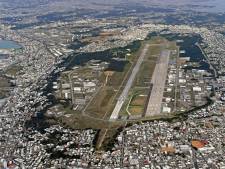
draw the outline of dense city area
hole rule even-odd
[[[38,37],[31,38],[22,36],[22,33],[17,34],[4,27],[4,32],[8,31],[7,36],[21,44],[24,48],[12,62],[19,62],[22,69],[15,75],[16,86],[11,93],[13,94],[4,105],[1,116],[1,142],[2,156],[7,158],[13,156],[18,158],[13,159],[16,164],[27,166],[40,167],[45,165],[44,161],[53,156],[49,148],[56,146],[54,151],[62,151],[65,157],[69,157],[62,160],[56,156],[52,159],[52,164],[59,166],[67,165],[85,167],[98,165],[101,169],[102,164],[109,167],[132,166],[151,166],[156,167],[162,165],[179,165],[181,169],[183,165],[193,165],[193,159],[197,160],[199,165],[205,166],[212,165],[223,165],[223,161],[218,164],[219,156],[214,156],[208,152],[219,152],[215,149],[221,149],[220,153],[223,155],[221,147],[223,147],[222,139],[217,141],[214,139],[223,138],[222,132],[217,132],[223,129],[222,121],[223,113],[223,76],[222,78],[223,71],[222,67],[217,67],[218,77],[203,76],[204,70],[198,72],[191,72],[188,76],[188,71],[182,76],[182,69],[179,78],[180,84],[184,81],[183,77],[189,77],[193,76],[200,81],[208,81],[203,83],[207,86],[211,86],[208,90],[213,87],[215,91],[213,98],[213,104],[206,108],[195,111],[187,117],[189,118],[181,123],[171,123],[158,121],[141,124],[136,124],[123,130],[119,136],[117,137],[118,141],[115,145],[112,152],[101,153],[101,155],[94,153],[93,137],[93,131],[76,131],[80,139],[84,138],[84,142],[78,141],[74,138],[71,140],[74,131],[67,130],[62,128],[54,127],[47,128],[45,134],[42,134],[37,131],[25,131],[24,124],[27,119],[36,115],[49,104],[45,95],[43,95],[43,91],[37,90],[45,87],[47,83],[46,79],[53,70],[57,70],[55,65],[61,62],[61,58],[58,53],[66,55],[68,51],[64,48],[56,45],[51,48],[37,40]],[[169,29],[171,33],[192,34],[193,32],[201,35],[203,39],[204,50],[211,64],[215,66],[214,59],[218,63],[223,63],[221,54],[224,50],[222,44],[220,48],[217,47],[225,40],[223,35],[205,28],[195,28],[187,26],[176,26],[147,24],[133,27],[134,35],[131,31],[129,40],[120,38],[119,40],[126,44],[130,44],[130,39],[135,40],[141,32],[146,32],[145,35],[152,32],[158,32],[165,29]],[[49,131],[54,132],[54,130],[67,133],[64,137],[60,137],[60,143],[56,142],[50,143],[46,145],[41,143],[47,138],[51,140],[51,136],[47,134]],[[204,141],[208,143],[201,146],[203,152],[193,149],[192,142],[196,140],[200,142]],[[161,154],[155,162],[150,164],[151,160],[157,153]],[[183,163],[179,163],[180,154],[184,153],[186,161],[182,160]],[[82,146],[75,145],[74,149],[65,149],[65,146],[70,147],[70,144],[79,144]],[[74,155],[71,151],[77,151],[77,160],[72,160]],[[167,159],[169,164],[159,164],[162,159]],[[114,45],[102,44],[102,48],[108,48]],[[196,92],[201,93],[201,87],[195,87]],[[86,46],[78,50],[87,51],[88,47]],[[133,152],[139,153],[139,156],[132,156]],[[211,160],[203,161],[209,155]],[[178,157],[171,158],[171,153]],[[214,33],[217,36],[209,36]],[[149,140],[155,140],[155,142],[149,142]],[[89,158],[85,153],[89,152]],[[63,150],[59,147],[64,145]],[[213,54],[208,52],[214,50]],[[90,82],[86,84],[95,85]],[[185,131],[183,134],[178,131]],[[146,147],[142,147],[145,142]],[[184,101],[188,102],[187,97]],[[19,59],[24,60],[21,63]],[[204,138],[205,135],[210,138]],[[167,127],[171,127],[170,131]],[[132,139],[138,142],[133,142]],[[192,81],[186,80],[190,83]],[[160,151],[166,152],[165,154]],[[155,146],[159,148],[153,148]]]
[[[140,169],[173,169],[200,168],[225,169],[225,131],[225,56],[225,26],[221,24],[213,28],[204,24],[198,25],[154,23],[148,18],[141,19],[130,16],[106,19],[89,17],[78,19],[76,14],[72,18],[64,21],[44,22],[17,29],[18,25],[18,19],[11,25],[8,20],[0,20],[0,169],[24,169],[28,168],[41,169],[49,168],[112,169]],[[30,24],[34,16],[28,16],[24,13],[24,23]],[[1,7],[0,11],[7,12]]]

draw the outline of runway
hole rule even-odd
[[[117,101],[117,102],[113,111],[110,117],[110,119],[117,119],[119,115],[119,113],[124,103],[128,96],[129,91],[138,72],[142,63],[144,60],[146,54],[148,50],[150,45],[148,44],[146,44],[142,52],[141,53],[140,57],[138,59],[136,64],[133,69],[131,74],[126,84],[126,85]]]
[[[160,55],[152,76],[151,84],[153,85],[152,89],[148,103],[145,115],[146,117],[154,115],[159,115],[161,112],[161,107],[165,85],[167,76],[169,60],[170,52],[169,50],[163,50]]]

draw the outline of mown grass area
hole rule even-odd
[[[138,106],[131,106],[129,107],[129,111],[131,114],[132,115],[142,115],[144,110],[144,107],[140,105]]]
[[[132,89],[129,93],[129,95],[124,104],[122,107],[120,114],[121,117],[131,115],[142,115],[144,113],[144,109],[147,99],[147,94],[149,90],[148,88],[144,88],[134,87],[136,88],[132,88]]]
[[[150,40],[146,41],[149,42],[151,44],[161,44],[165,42],[167,42],[167,41],[164,37],[158,36],[153,36]]]
[[[168,48],[166,49],[173,50],[177,49],[177,45],[175,41],[174,42],[170,42],[170,44]]]
[[[137,106],[144,105],[146,100],[147,95],[137,95],[133,97],[131,102],[130,105],[131,106]]]
[[[113,108],[112,101],[113,103],[113,98],[116,93],[116,91],[111,87],[103,86],[92,101],[91,102],[85,111],[85,113],[89,115],[94,117],[103,119],[108,113],[109,112],[111,112]]]
[[[149,87],[152,75],[153,74],[156,63],[156,61],[149,61],[147,60],[143,62],[138,73],[136,78],[135,79],[133,86],[134,87]]]
[[[125,65],[124,70],[123,72],[114,72],[114,74],[109,78],[107,86],[110,86],[116,89],[117,90],[119,89],[123,82],[125,77],[126,77],[127,73],[130,69],[132,64],[130,63],[132,62],[129,62]]]
[[[149,50],[147,54],[147,58],[151,58],[150,59],[153,57],[158,57],[158,54],[159,56],[162,49],[162,46],[158,44],[159,45],[153,45],[149,47]]]
[[[147,97],[148,89],[134,89],[135,93],[136,94],[132,95],[131,99],[129,103],[128,105],[127,103],[127,109],[131,115],[141,115],[139,116],[143,115],[144,111],[145,103],[146,105]]]
[[[110,122],[106,120],[97,119],[94,117],[83,115],[79,113],[75,114],[72,114],[72,116],[68,118],[69,117],[64,117],[60,119],[60,122],[68,127],[75,129],[89,129],[87,128],[97,129],[116,128],[123,124],[123,122]]]
[[[72,106],[64,106],[60,104],[58,104],[57,107],[57,112],[63,112],[66,114],[57,118],[51,116],[46,115],[46,119],[52,121],[54,121],[63,125],[69,128],[78,129],[88,129],[90,128],[98,130],[99,129],[112,128],[110,129],[116,128],[122,125],[123,123],[124,122],[114,121],[110,121],[98,118],[98,117],[86,115],[87,114],[82,114],[82,112],[72,110]],[[54,112],[54,109],[53,110]]]

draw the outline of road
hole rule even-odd
[[[213,92],[215,95],[215,85],[216,87],[215,82],[216,78],[218,78],[218,73],[216,69],[211,63],[209,59],[209,58],[205,52],[202,48],[200,44],[197,43],[196,45],[198,46],[205,58],[210,66],[210,68],[213,72],[214,79],[213,84],[212,88],[213,86]]]
[[[193,147],[190,151],[191,156],[192,158],[193,168],[195,169],[199,169],[196,155],[196,151]]]
[[[140,57],[138,59],[136,64],[133,69],[131,74],[126,84],[126,85],[117,101],[117,102],[113,111],[110,117],[110,120],[117,119],[119,115],[119,113],[124,103],[128,96],[129,91],[133,83],[142,63],[144,60],[146,54],[150,45],[148,44],[146,44],[142,52],[141,53]]]
[[[167,75],[170,52],[169,50],[165,50],[161,52],[161,54],[158,59],[158,62],[155,67],[152,77],[151,84],[153,85],[152,89],[148,103],[145,116],[159,115],[161,112],[161,107],[163,96]]]
[[[68,75],[69,80],[70,84],[71,95],[72,101],[72,105],[76,104],[75,103],[74,95],[73,84],[71,77],[71,76],[73,72],[70,72]]]
[[[217,78],[218,77],[218,73],[214,66],[212,65],[207,55],[199,44],[197,43],[196,45],[198,46],[205,58],[210,66],[210,69],[212,69],[214,74],[214,77]]]

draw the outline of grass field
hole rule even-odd
[[[144,105],[147,97],[147,95],[137,95],[139,96],[135,96],[132,100],[130,105],[133,106],[137,106]]]
[[[136,78],[135,79],[135,84],[134,82],[133,87],[137,87],[135,86],[142,87],[149,87],[151,78],[152,75],[155,67],[155,62],[157,61],[150,61],[146,60],[146,61],[143,62],[145,63],[142,63],[141,67],[138,73]]]
[[[112,111],[113,107],[112,102],[113,102],[113,98],[116,93],[114,89],[112,87],[104,86],[103,86],[92,101],[91,102],[87,108],[85,112],[85,113],[89,115],[97,118],[101,118],[103,119],[108,113]]]
[[[130,111],[131,115],[142,115],[144,110],[144,107],[142,106],[130,106],[129,109],[129,113]]]

